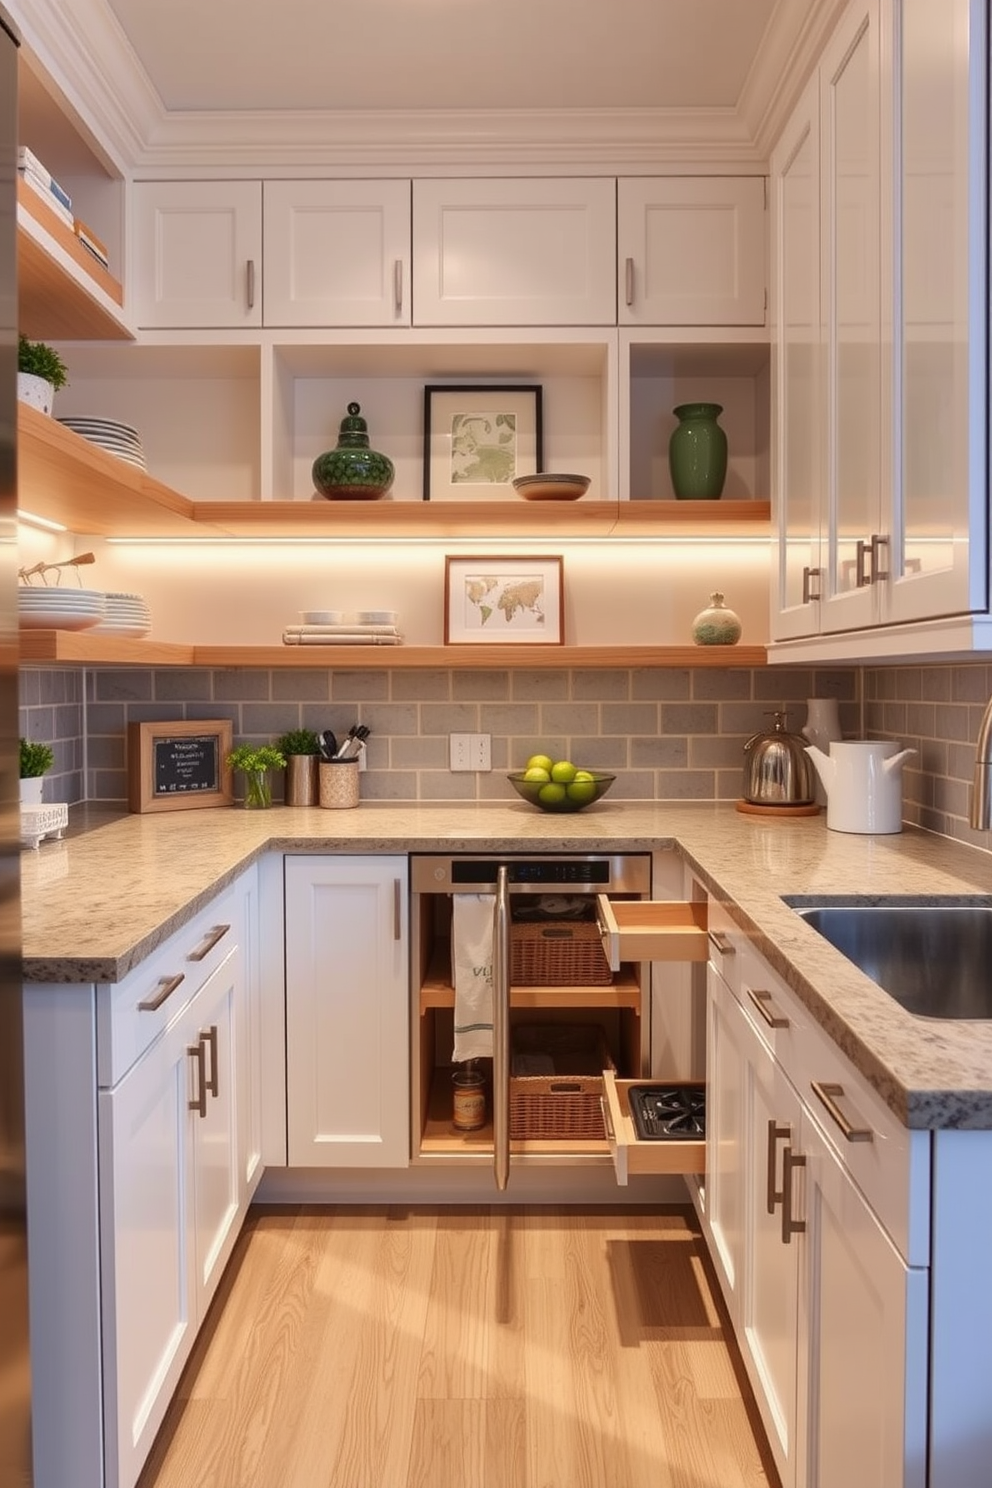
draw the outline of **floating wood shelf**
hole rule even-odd
[[[130,340],[134,338],[124,319],[122,286],[81,244],[75,234],[33,189],[18,179],[17,196],[18,328],[33,340]]]

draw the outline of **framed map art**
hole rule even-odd
[[[564,644],[563,562],[561,557],[487,557],[445,557],[444,644]]]
[[[450,386],[429,385],[424,388],[424,501],[519,500],[512,483],[517,476],[540,473],[543,459],[542,388],[535,385]]]

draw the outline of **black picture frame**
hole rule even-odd
[[[423,501],[498,501],[519,499],[511,481],[517,476],[538,473],[543,469],[543,388],[538,384],[428,384],[424,389]],[[459,420],[463,420],[465,442],[470,443],[473,425],[485,420],[498,445],[482,447],[483,456],[477,463],[480,479],[472,480],[471,452],[454,448]],[[501,447],[507,434],[512,435],[512,447],[505,450]]]

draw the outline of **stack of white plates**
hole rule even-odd
[[[149,606],[142,596],[136,594],[116,593],[107,593],[104,617],[95,628],[96,632],[126,638],[141,638],[151,631],[151,616]]]
[[[143,470],[148,469],[139,434],[132,426],[115,421],[101,418],[63,417],[57,421],[119,458]]]
[[[96,626],[105,616],[105,597],[102,592],[80,589],[20,586],[18,590],[19,618],[21,627],[74,631]]]

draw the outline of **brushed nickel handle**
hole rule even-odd
[[[711,930],[708,933],[708,939],[720,955],[736,955],[736,947],[725,931]]]
[[[773,1215],[777,1204],[784,1200],[784,1190],[776,1189],[775,1180],[777,1161],[777,1145],[780,1140],[787,1140],[791,1134],[791,1126],[778,1124],[773,1118],[768,1121],[767,1142],[766,1197],[767,1214]]]
[[[871,545],[858,538],[856,545],[856,587],[862,588],[870,585],[873,580],[866,570],[866,560],[871,551]]]
[[[790,1020],[782,1014],[774,1011],[772,1001],[772,995],[768,990],[756,989],[746,986],[745,990],[748,997],[766,1024],[772,1028],[786,1028],[790,1026]]]
[[[216,926],[206,934],[203,940],[196,949],[188,953],[187,959],[192,962],[201,962],[231,929],[230,923]]]
[[[615,1143],[616,1141],[616,1136],[611,1117],[608,1104],[604,1094],[599,1097],[604,1126],[608,1140]]]
[[[206,1105],[207,1093],[205,1071],[205,1046],[201,1035],[196,1045],[188,1046],[187,1053],[194,1061],[196,1068],[194,1079],[195,1088],[197,1093],[188,1101],[188,1110],[196,1111],[201,1118],[205,1118],[207,1114]]]
[[[397,877],[394,881],[394,898],[393,902],[394,918],[394,927],[393,938],[397,943],[402,937],[402,881]]]
[[[247,306],[250,310],[254,308],[255,300],[255,263],[253,259],[248,259],[246,266],[246,274]]]
[[[625,302],[628,307],[632,306],[634,302],[634,261],[632,257],[628,257],[625,261]]]
[[[509,1172],[509,1094],[510,1048],[509,1008],[510,994],[510,901],[508,869],[505,863],[498,868],[496,902],[494,907],[493,964],[493,1064],[494,1172],[497,1189],[502,1192],[507,1188]]]
[[[209,1075],[205,1072],[204,1079],[205,1092],[216,1098],[219,1094],[217,1041],[218,1037],[217,1025],[211,1025],[206,1033],[200,1032],[200,1043],[210,1051],[209,1068]],[[206,1058],[203,1065],[206,1071]]]
[[[882,534],[873,534],[870,543],[873,582],[887,581],[890,576],[888,566],[882,567],[881,550],[889,550],[889,536]]]
[[[812,592],[812,579],[820,580],[822,570],[818,567],[805,566],[803,570],[802,603],[807,605],[812,601],[819,601],[821,596],[817,585],[817,593]]]
[[[393,285],[394,295],[394,310],[397,317],[401,315],[403,306],[403,263],[401,259],[396,259],[394,263]]]
[[[854,1126],[837,1102],[844,1096],[844,1087],[837,1083],[828,1083],[812,1081],[811,1088],[841,1131],[847,1142],[871,1142],[875,1138],[871,1128]]]
[[[158,1010],[185,979],[185,973],[179,973],[174,976],[160,979],[155,992],[148,998],[138,1003],[138,1010],[153,1012]]]
[[[806,1233],[806,1223],[804,1219],[795,1219],[792,1214],[793,1192],[793,1173],[796,1168],[806,1168],[806,1156],[795,1156],[790,1146],[783,1150],[782,1199],[782,1222],[781,1237],[784,1244],[790,1244],[792,1235]]]

